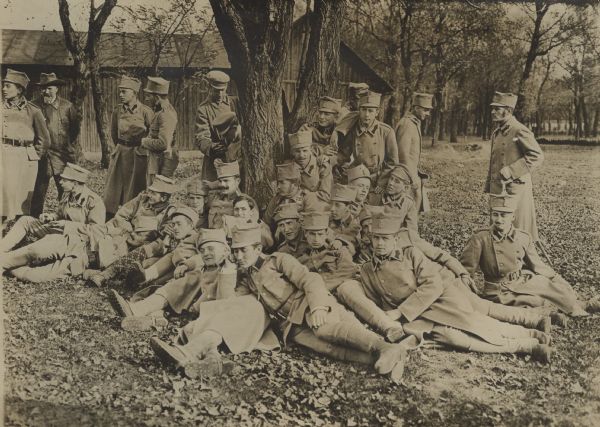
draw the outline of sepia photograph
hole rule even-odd
[[[600,0],[0,0],[0,189],[1,378],[0,426],[340,426],[525,426],[600,426]]]

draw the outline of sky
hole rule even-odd
[[[11,29],[54,30],[63,30],[58,13],[58,4],[57,0],[0,0],[0,28]],[[87,15],[89,8],[89,0],[69,0],[72,23],[76,30],[83,30],[87,29]],[[121,5],[125,6],[140,5],[149,6],[154,4],[163,6],[165,2],[161,0],[119,0],[118,5],[109,18],[107,24],[109,27],[111,20],[124,13],[117,8]],[[208,5],[208,0],[199,0],[199,7]],[[95,4],[100,4],[103,0],[97,0]],[[134,28],[125,28],[129,31],[134,31]],[[109,32],[111,28],[106,28]]]

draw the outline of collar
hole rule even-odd
[[[43,97],[42,96],[42,101],[43,105],[45,105],[53,107],[54,109],[58,109],[59,105],[59,99],[58,94],[51,103],[47,103],[45,102]]]
[[[421,121],[418,117],[417,117],[410,111],[405,114],[405,117],[409,119],[413,122],[418,125],[420,125]]]
[[[248,268],[248,273],[258,272],[264,263],[266,259],[267,258],[263,255],[265,254],[261,254],[258,258],[254,265]]]
[[[341,226],[348,226],[351,224],[353,217],[351,212],[348,212],[347,216],[345,218],[338,220],[332,218],[331,221],[333,224]]]
[[[374,254],[373,254],[372,258],[372,262],[375,270],[377,270],[381,268],[385,262],[390,261],[402,261],[403,257],[403,255],[401,251],[400,250],[396,250],[387,256],[378,256]]]
[[[311,158],[309,162],[305,168],[301,170],[301,173],[304,173],[310,175],[313,171],[314,169],[317,165],[317,161],[316,157],[314,153],[311,153]]]
[[[372,136],[374,134],[378,127],[378,121],[375,119],[369,128],[361,129],[360,122],[357,122],[356,131],[358,136],[362,136],[364,133],[368,133]]]
[[[504,135],[505,135],[509,132],[508,131],[512,125],[513,124],[514,116],[511,115],[502,123],[498,126],[494,132],[500,132]]]
[[[501,242],[506,238],[512,242],[514,241],[515,235],[515,228],[511,226],[510,230],[504,235],[501,235],[493,229],[490,231],[493,241],[497,242]]]
[[[137,101],[135,102],[129,106],[125,104],[122,104],[122,107],[123,111],[130,113],[134,113],[138,108],[138,103]]]
[[[393,198],[386,193],[385,192],[382,196],[382,204],[385,205],[392,204],[401,205],[404,199],[404,194],[400,194]]]
[[[27,104],[27,100],[25,96],[21,96],[14,99],[11,103],[9,100],[5,100],[4,103],[5,108],[10,109],[15,108],[19,110],[22,110]]]

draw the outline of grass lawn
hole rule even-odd
[[[147,343],[153,333],[130,333],[120,330],[119,321],[109,304],[106,291],[91,288],[73,280],[32,285],[5,278],[3,291],[5,319],[5,425],[65,426],[116,425],[349,425],[441,426],[530,425],[600,425],[600,315],[572,321],[567,329],[555,328],[552,335],[555,354],[551,365],[543,366],[522,357],[453,352],[423,348],[411,353],[402,385],[394,385],[363,366],[335,362],[295,348],[272,354],[255,353],[233,357],[238,366],[232,376],[206,381],[191,381],[161,366]],[[534,175],[534,187],[540,227],[556,270],[572,283],[583,298],[600,292],[600,149],[545,146],[546,162]],[[470,234],[487,223],[487,200],[482,192],[489,152],[486,141],[478,151],[468,151],[465,144],[441,144],[424,150],[424,167],[433,174],[429,184],[433,211],[421,218],[422,237],[458,256]],[[198,159],[185,159],[178,172],[181,177],[200,172]],[[105,173],[89,162],[95,173],[90,186],[101,194]],[[153,332],[164,338],[175,336],[177,321],[163,331]]]

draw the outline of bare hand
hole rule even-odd
[[[52,221],[54,217],[54,215],[50,213],[43,213],[39,216],[39,220],[43,223],[46,223]]]
[[[465,286],[466,286],[472,291],[477,294],[478,293],[478,289],[475,282],[470,276],[464,275],[462,277],[461,275],[461,280]]]
[[[179,278],[183,277],[186,272],[188,271],[188,266],[184,264],[181,264],[175,268],[174,273],[173,273],[175,278]]]
[[[327,313],[328,313],[327,309],[316,309],[311,315],[311,326],[313,329],[317,329],[321,326],[326,322]]]
[[[385,312],[388,317],[393,320],[399,320],[402,315],[402,313],[397,309],[392,309],[394,310],[389,310]]]

